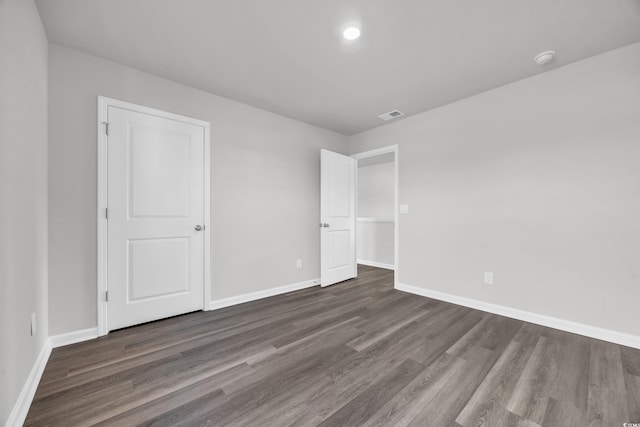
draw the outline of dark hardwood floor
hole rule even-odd
[[[194,426],[204,425],[227,426],[456,426],[621,426],[626,422],[640,422],[640,351],[393,290],[393,272],[361,266],[359,278],[324,289],[317,287],[211,312],[199,312],[113,332],[106,337],[53,350],[25,425]]]

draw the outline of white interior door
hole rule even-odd
[[[321,277],[321,285],[326,286],[355,277],[356,273],[356,254],[355,250],[356,204],[356,159],[326,150],[321,150]]]
[[[192,311],[203,309],[204,269],[204,178],[205,132],[203,127],[147,113],[109,106],[107,113],[109,126],[108,130],[107,203],[108,208],[107,235],[107,286],[108,294],[107,315],[108,331]]]

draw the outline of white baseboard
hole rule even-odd
[[[29,374],[21,391],[5,424],[6,427],[19,427],[23,425],[34,397],[41,378],[52,350],[51,341],[47,338]]]
[[[301,282],[269,289],[240,295],[232,297],[221,299],[211,301],[209,306],[210,310],[214,310],[260,299],[285,293],[320,285],[320,278],[307,281]]]
[[[357,264],[360,264],[368,266],[375,267],[392,270],[395,270],[395,266],[392,264],[382,263],[374,261],[364,260],[361,259],[357,259]]]
[[[540,325],[626,346],[640,349],[640,336],[633,335],[553,317],[472,299],[401,283],[397,283],[395,288],[402,291],[467,307]]]
[[[72,344],[97,338],[98,334],[97,327],[82,330],[74,331],[67,333],[56,335],[50,337],[51,343],[52,348],[55,348]]]

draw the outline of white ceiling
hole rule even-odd
[[[307,0],[39,0],[37,4],[50,41],[64,45],[179,82],[325,128],[349,135],[385,124],[377,115],[397,108],[408,116],[493,88],[640,40],[640,0]],[[363,37],[355,42],[344,42],[339,35],[348,22],[361,22]],[[536,65],[531,58],[549,48],[559,52],[555,62],[543,67]]]

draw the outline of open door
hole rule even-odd
[[[321,235],[321,286],[328,286],[352,278],[356,276],[355,228],[356,224],[356,159],[326,150],[321,150],[321,221],[320,225]]]

